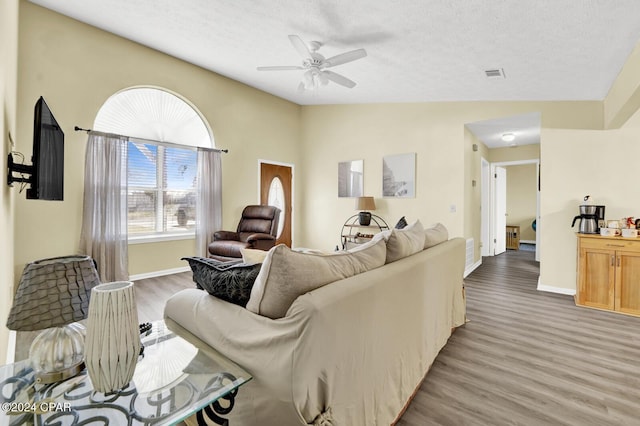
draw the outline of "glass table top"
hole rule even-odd
[[[147,425],[164,425],[177,423],[216,401],[226,398],[235,393],[240,386],[252,379],[248,373],[204,343],[194,338],[188,341],[170,331],[162,321],[152,322],[152,329],[141,335],[144,351],[138,360],[133,379],[126,387],[115,393],[106,394],[94,391],[85,368],[79,375],[61,382],[45,385],[35,384],[33,371],[26,360],[0,367],[0,425],[46,424],[74,425],[78,424]]]

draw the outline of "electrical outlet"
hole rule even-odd
[[[450,213],[456,213],[456,206],[455,204],[451,204],[450,207]]]

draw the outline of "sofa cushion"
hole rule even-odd
[[[372,244],[353,252],[336,252],[329,254],[313,254],[296,252],[281,244],[270,250],[264,262],[251,292],[251,296],[247,305],[247,309],[255,313],[275,319],[285,316],[287,311],[296,298],[301,295],[328,284],[384,265],[386,254],[386,246],[384,241],[379,240]]]
[[[258,263],[249,265],[238,261],[223,262],[215,259],[196,257],[185,257],[181,260],[186,260],[189,264],[193,272],[193,279],[198,288],[205,290],[210,294],[221,299],[244,307],[248,302],[252,288],[260,270],[262,264]]]
[[[424,229],[420,221],[418,220],[402,229],[392,229],[387,241],[387,246],[386,263],[390,263],[411,255],[423,250],[425,241],[425,234]]]
[[[446,227],[441,223],[437,223],[436,225],[425,230],[425,236],[424,249],[434,246],[448,240],[448,231]]]
[[[267,251],[263,250],[246,248],[242,248],[240,251],[242,256],[242,260],[244,264],[252,265],[258,263],[262,263],[266,257]]]

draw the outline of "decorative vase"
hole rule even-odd
[[[359,224],[363,226],[369,226],[371,221],[371,213],[369,212],[364,211],[359,213]]]
[[[133,282],[121,281],[101,284],[93,288],[89,308],[85,345],[85,364],[94,389],[99,392],[110,393],[123,388],[132,380],[141,346],[137,310]]]

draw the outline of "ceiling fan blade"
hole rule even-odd
[[[261,66],[256,68],[259,71],[271,71],[290,70],[300,70],[304,69],[303,67],[299,66]]]
[[[312,56],[310,51],[307,45],[299,36],[295,35],[289,35],[288,37],[290,41],[293,46],[304,59],[308,59]]]
[[[352,88],[356,86],[355,82],[341,75],[331,71],[325,70],[326,71],[322,71],[322,72],[327,78],[335,83],[343,86],[348,88]]]
[[[340,54],[329,58],[324,61],[327,67],[331,67],[353,61],[368,56],[364,48],[355,50]]]

